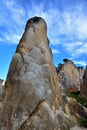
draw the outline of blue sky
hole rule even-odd
[[[71,60],[76,64],[85,67],[87,63],[87,0],[3,0],[1,1],[0,2],[0,78],[5,79],[8,71],[9,65],[13,55],[15,52],[16,48],[23,33],[25,26],[26,23],[28,19],[35,16],[39,16],[44,18],[47,24],[48,28],[48,37],[50,41],[50,46],[53,52],[54,63],[56,67],[58,63],[62,63],[63,58],[67,58]]]

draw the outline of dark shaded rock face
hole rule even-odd
[[[1,110],[3,99],[3,84],[2,86],[3,81],[4,80],[0,79],[0,112]]]
[[[87,97],[87,66],[84,72],[83,78],[83,82],[81,86],[81,95],[85,97],[86,99]]]
[[[2,86],[3,81],[4,80],[0,79],[0,100],[2,96],[2,88],[3,84]]]
[[[47,26],[43,18],[38,17],[34,17],[28,21],[24,33],[11,62],[7,78],[5,85],[5,90],[4,101],[0,117],[0,130],[60,130],[69,130],[69,122],[68,124],[64,111],[63,113],[64,107],[61,91],[60,85],[58,81],[58,77],[56,73],[56,71],[53,65],[52,60],[51,54],[48,43],[47,32]]]
[[[77,68],[72,61],[71,61],[67,59],[62,60],[66,63],[62,64],[58,64],[60,65],[57,67],[57,72],[59,80],[62,85],[62,89],[63,89],[65,93],[65,91],[72,92],[76,92],[80,90],[80,87],[82,83],[82,78],[84,71],[81,67]]]

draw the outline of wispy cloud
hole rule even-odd
[[[83,45],[76,49],[75,53],[72,55],[75,56],[75,55],[78,56],[83,54],[87,54],[87,43],[83,43]]]
[[[85,4],[84,3],[77,5],[77,4],[67,8],[64,5],[65,10],[61,11],[60,10],[59,8],[54,8],[52,3],[49,6],[49,8],[45,8],[46,4],[46,1],[44,1],[38,4],[34,1],[31,2],[31,4],[28,4],[28,1],[26,8],[23,7],[23,3],[21,4],[17,3],[19,2],[15,0],[9,1],[11,0],[5,0],[1,3],[3,3],[3,7],[6,8],[7,12],[5,12],[0,9],[1,13],[2,12],[0,16],[0,24],[1,26],[4,25],[7,31],[3,32],[0,32],[2,39],[0,39],[0,41],[5,40],[3,41],[7,41],[7,43],[10,43],[17,44],[20,39],[23,32],[26,21],[30,18],[34,16],[39,16],[43,17],[46,21],[48,28],[48,36],[50,40],[51,45],[57,46],[56,45],[60,46],[64,48],[64,53],[68,53],[71,58],[74,59],[84,54],[87,54],[87,42],[83,42],[86,41],[87,41],[87,17],[86,10],[87,8]],[[58,54],[60,52],[55,48],[52,50],[54,54]],[[7,19],[9,20],[6,20]]]
[[[17,23],[21,23],[19,25],[23,23],[21,22],[25,22],[22,20],[23,16],[25,16],[25,12],[24,8],[20,5],[18,5],[20,4],[16,2],[18,1],[11,0],[13,1],[8,0],[4,0],[3,2],[4,4],[7,8],[11,18],[13,18],[11,19]]]
[[[72,59],[76,58],[84,54],[86,54],[87,56],[87,42],[81,42],[77,41],[79,42],[75,42],[67,43],[63,44],[63,46],[65,49],[70,55]]]
[[[20,39],[21,35],[15,34],[5,34],[4,36],[6,40],[9,44],[18,44]]]
[[[84,45],[83,44],[83,42],[78,42],[80,41],[76,42],[78,41],[74,42],[70,42],[72,43],[67,42],[66,44],[66,41],[63,45],[65,49],[69,52],[72,52],[73,51],[80,46]]]
[[[12,44],[17,44],[19,41],[21,37],[21,35],[23,32],[23,31],[25,24],[26,19],[25,16],[25,11],[22,6],[17,3],[17,1],[11,0],[13,1],[7,0],[5,0],[1,2],[2,4],[2,8],[0,4],[1,9],[0,9],[2,13],[1,12],[0,19],[0,27],[4,28],[2,27],[4,27],[5,30],[0,30],[0,35],[2,36],[3,42],[3,43],[7,44],[5,43]]]
[[[38,16],[42,16],[46,21],[48,26],[48,36],[51,42],[51,44],[55,45],[58,44],[64,44],[61,42],[66,42],[67,40],[72,41],[73,41],[78,38],[79,41],[87,38],[87,18],[86,11],[83,11],[87,8],[86,7],[83,3],[78,5],[74,5],[73,7],[73,11],[70,7],[63,11],[60,11],[59,8],[55,8],[54,9],[53,4],[50,4],[49,8],[44,9],[46,4],[45,1],[42,1],[39,5],[35,3],[37,2],[32,1],[31,6],[27,3],[27,8],[23,8],[23,5],[21,5],[15,0],[9,1],[11,0],[4,0],[3,3],[7,10],[8,11],[4,13],[3,11],[1,19],[3,23],[4,21],[9,32],[9,26],[12,30],[13,28],[13,33],[15,33],[19,35],[18,32],[19,31],[20,35],[22,31],[25,23],[27,20],[27,19],[36,15]],[[8,22],[3,20],[7,16],[8,18]]]
[[[56,49],[52,49],[52,53],[55,54],[59,54],[60,52]]]
[[[83,61],[74,61],[75,64],[82,66],[86,66],[87,64],[87,62]]]
[[[3,40],[3,38],[0,38],[0,42],[4,41]]]

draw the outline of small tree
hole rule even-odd
[[[65,62],[67,62],[70,61],[66,58],[62,60]]]

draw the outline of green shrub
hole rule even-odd
[[[68,93],[67,96],[70,97],[75,98],[77,102],[85,106],[87,105],[87,99],[83,98],[85,97],[80,96],[80,93],[78,92],[71,92],[73,93]]]
[[[81,126],[82,126],[87,128],[87,118],[82,118],[81,121]]]

